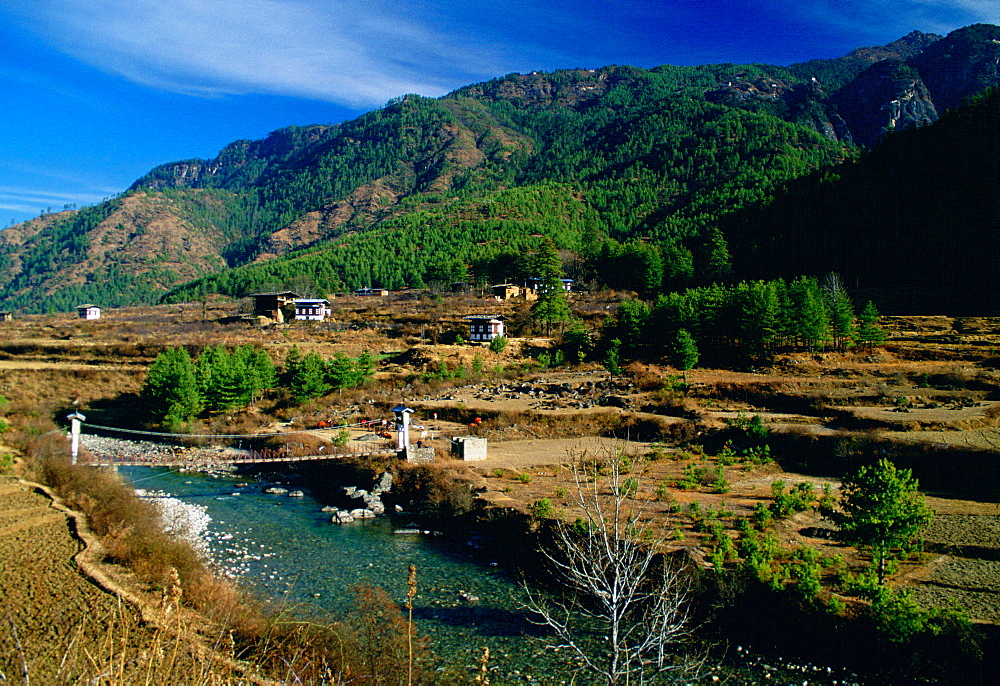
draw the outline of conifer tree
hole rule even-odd
[[[590,353],[593,347],[593,337],[589,328],[581,321],[577,320],[569,326],[563,334],[563,348],[572,363],[582,364]]]
[[[835,273],[830,273],[824,280],[825,305],[829,314],[830,327],[835,347],[839,350],[845,350],[849,344],[853,342],[856,330],[855,326],[853,305],[839,276]]]
[[[159,354],[150,368],[141,394],[148,402],[153,413],[162,419],[168,429],[173,430],[201,413],[202,404],[195,375],[194,365],[186,349],[182,347],[174,347],[166,350]]]
[[[676,335],[674,343],[674,358],[675,366],[680,370],[685,372],[697,366],[699,358],[699,353],[694,339],[686,329],[679,329]]]
[[[325,379],[330,386],[335,389],[353,388],[361,382],[363,376],[356,361],[352,359],[342,352],[337,352],[334,357],[326,363]]]
[[[886,334],[885,330],[878,326],[880,315],[874,303],[870,299],[859,317],[860,326],[858,327],[857,336],[859,342],[865,345],[870,349],[875,345],[886,341]]]
[[[715,226],[708,234],[705,249],[705,255],[703,269],[703,275],[706,281],[720,280],[728,277],[732,270],[731,257],[726,240],[721,231]]]
[[[734,304],[737,309],[738,335],[745,355],[750,359],[759,360],[769,359],[779,334],[779,314],[780,306],[777,291],[773,282],[761,282],[743,283],[738,285]]]
[[[921,529],[931,521],[934,512],[925,506],[923,495],[918,491],[918,483],[909,469],[898,469],[888,460],[883,458],[873,465],[863,466],[843,480],[841,491],[841,512],[834,513],[833,517],[840,527],[839,535],[841,540],[871,551],[880,584],[885,582],[888,558],[896,551],[910,552]]]
[[[827,312],[815,278],[805,277],[800,277],[789,285],[790,302],[793,309],[790,318],[792,322],[796,336],[805,346],[812,350],[829,339],[829,321]]]
[[[322,396],[330,391],[330,386],[327,382],[326,366],[321,356],[317,353],[311,352],[304,356],[297,365],[289,381],[289,388],[293,396],[299,401]]]
[[[564,286],[561,280],[563,273],[559,256],[554,243],[551,239],[546,239],[535,260],[536,273],[540,279],[538,299],[531,308],[532,317],[538,322],[544,323],[546,335],[550,334],[552,323],[562,323],[570,320],[572,316]]]
[[[621,373],[621,356],[620,351],[622,342],[618,339],[613,339],[610,343],[609,347],[605,354],[603,364],[612,380],[616,376]]]

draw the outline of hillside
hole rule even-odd
[[[724,230],[731,238],[739,274],[758,277],[795,276],[806,263],[815,273],[838,272],[848,286],[861,287],[885,309],[905,313],[993,314],[1000,310],[995,294],[1000,286],[996,267],[1000,258],[1000,92],[994,89],[947,113],[932,126],[894,134],[861,158],[790,183],[771,203],[733,214],[725,223]]]
[[[943,37],[915,32],[889,45],[857,50],[842,58],[791,65],[717,65],[644,69],[623,66],[509,76],[462,88],[438,100],[408,95],[347,123],[284,128],[259,141],[236,141],[211,160],[189,160],[158,166],[118,198],[78,211],[45,216],[0,233],[0,298],[4,307],[29,311],[68,308],[88,299],[110,306],[154,301],[179,285],[204,277],[168,296],[180,300],[214,291],[236,296],[251,290],[294,283],[298,289],[322,294],[367,285],[416,286],[474,275],[486,279],[514,277],[539,236],[551,236],[561,249],[583,255],[637,253],[662,264],[637,278],[650,293],[722,277],[728,272],[726,239],[717,228],[726,214],[765,200],[782,184],[857,155],[856,144],[871,145],[886,131],[930,123],[959,100],[999,81],[996,66],[1000,28],[978,24]],[[591,269],[575,275],[622,287],[637,286]]]

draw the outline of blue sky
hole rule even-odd
[[[69,204],[92,204],[120,192],[156,164],[195,157],[212,158],[225,144],[241,138],[258,138],[287,125],[339,122],[384,104],[390,98],[407,93],[437,96],[463,85],[512,72],[625,64],[640,66],[759,62],[787,64],[817,57],[838,57],[857,47],[888,43],[914,30],[942,33],[976,22],[1000,23],[1000,3],[995,0],[525,0],[47,0],[0,0],[0,87],[5,96],[0,111],[0,227]]]

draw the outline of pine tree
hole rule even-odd
[[[581,321],[577,320],[569,326],[563,334],[563,347],[572,363],[582,364],[590,353],[593,347],[593,338],[590,329]]]
[[[300,402],[311,398],[323,396],[330,391],[330,386],[326,380],[326,365],[319,353],[311,352],[295,362],[294,366],[288,368],[288,387],[293,396]]]
[[[769,359],[779,335],[779,313],[780,307],[777,291],[773,282],[760,281],[740,284],[737,288],[738,297],[735,304],[738,309],[738,334],[743,350],[748,358],[759,361]]]
[[[888,460],[883,458],[873,465],[862,466],[858,471],[843,480],[841,488],[841,512],[832,515],[840,528],[839,536],[843,541],[871,551],[880,583],[884,583],[888,560],[895,550],[910,552],[921,529],[929,523],[935,512],[925,506],[923,496],[918,489],[918,483],[909,469],[898,469]]]
[[[829,318],[815,278],[801,277],[789,284],[789,293],[792,309],[791,318],[795,335],[802,343],[812,350],[829,339]]]
[[[856,330],[855,326],[853,305],[837,273],[830,273],[824,280],[825,305],[829,314],[830,327],[835,347],[839,350],[845,350],[849,344],[853,342]]]
[[[540,279],[538,299],[531,308],[532,317],[538,322],[544,323],[546,335],[549,335],[552,323],[562,323],[570,320],[572,316],[564,286],[561,280],[563,273],[559,256],[554,243],[551,239],[546,239],[535,259],[536,273]]]
[[[675,337],[673,354],[675,366],[680,370],[687,371],[697,366],[699,359],[699,353],[694,339],[686,329],[679,329]]]
[[[251,389],[251,397],[249,401],[253,402],[261,393],[274,387],[277,382],[277,376],[274,364],[267,352],[262,348],[254,346],[245,346],[247,350],[246,357],[246,372],[249,378]]]
[[[885,330],[878,326],[880,315],[876,307],[870,299],[859,317],[860,326],[858,327],[857,336],[859,342],[865,345],[870,349],[875,345],[884,342],[887,336]]]
[[[703,269],[703,277],[708,281],[714,281],[724,279],[729,276],[732,270],[731,257],[725,237],[716,226],[708,233],[705,249],[705,255]]]
[[[605,354],[603,364],[612,380],[616,376],[621,373],[621,353],[620,355],[621,341],[618,339],[613,339],[610,343],[609,347]]]
[[[194,365],[186,349],[182,347],[170,348],[159,354],[150,368],[141,394],[147,401],[153,413],[164,421],[165,426],[173,430],[198,415],[202,409],[202,403],[195,375]]]
[[[356,386],[361,382],[362,376],[356,362],[342,352],[337,352],[334,357],[326,363],[325,378],[327,383],[334,389],[352,388]]]

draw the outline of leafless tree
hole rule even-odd
[[[588,461],[578,460],[574,467],[575,487],[573,498],[582,515],[572,525],[562,520],[555,525],[553,546],[541,551],[568,592],[562,598],[528,589],[527,607],[540,618],[537,623],[550,627],[592,673],[608,685],[666,683],[696,678],[703,665],[703,658],[683,651],[682,645],[690,639],[689,615],[691,587],[689,570],[661,554],[663,535],[648,518],[647,502],[636,499],[639,475],[623,468],[623,459],[616,455]]]

